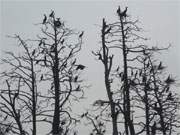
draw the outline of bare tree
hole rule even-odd
[[[46,96],[46,97],[54,108],[46,110],[44,115],[49,116],[51,115],[53,119],[52,122],[52,134],[68,134],[70,131],[70,127],[73,122],[77,122],[77,120],[71,116],[71,102],[74,100],[78,100],[83,97],[83,86],[81,85],[82,81],[80,77],[80,71],[84,70],[85,66],[77,62],[75,57],[77,53],[81,50],[82,39],[84,32],[78,33],[71,29],[66,27],[64,23],[60,18],[56,18],[53,10],[48,17],[44,14],[44,19],[42,25],[42,35],[38,36],[39,47],[38,48],[40,54],[37,60],[37,64],[40,64],[46,71],[42,73],[41,80],[46,82],[50,82],[50,88],[48,91],[51,96]]]
[[[39,110],[39,104],[37,100],[38,95],[37,90],[37,81],[36,77],[38,72],[35,65],[35,60],[37,56],[36,52],[37,51],[31,47],[33,46],[30,46],[23,40],[17,35],[16,34],[13,38],[17,39],[19,44],[20,50],[23,49],[21,54],[17,54],[12,52],[6,52],[6,53],[8,57],[3,59],[2,58],[3,66],[7,66],[7,70],[3,71],[1,74],[2,81],[7,85],[2,88],[1,89],[1,93],[0,97],[3,102],[0,103],[1,107],[0,111],[1,110],[4,114],[4,118],[5,120],[10,117],[10,118],[15,120],[15,124],[12,120],[11,124],[11,128],[13,133],[24,135],[22,134],[28,134],[28,130],[27,132],[26,129],[23,129],[23,125],[27,123],[32,123],[32,135],[36,135],[36,131],[37,113]]]

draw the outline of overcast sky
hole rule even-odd
[[[103,69],[101,63],[97,62],[91,53],[92,50],[96,50],[99,46],[98,42],[100,41],[100,27],[97,25],[101,25],[102,21],[102,18],[106,18],[109,23],[110,21],[116,19],[116,10],[119,5],[122,7],[128,6],[128,12],[133,18],[137,18],[140,20],[141,24],[146,32],[147,37],[151,38],[150,43],[153,45],[166,46],[170,43],[172,44],[172,48],[167,52],[166,52],[159,57],[168,66],[168,70],[180,79],[180,11],[180,1],[176,0],[177,1],[171,0],[167,1],[161,0],[162,1],[154,0],[134,0],[124,1],[118,0],[114,1],[110,0],[103,0],[99,1],[91,0],[82,1],[72,0],[65,1],[60,0],[54,1],[33,1],[28,0],[20,1],[1,0],[0,32],[1,36],[0,43],[1,50],[8,50],[14,48],[16,45],[13,40],[8,39],[6,35],[20,34],[24,38],[32,38],[36,36],[40,31],[39,27],[35,24],[42,22],[43,14],[49,14],[51,11],[51,9],[55,11],[56,15],[60,17],[72,28],[74,28],[80,31],[85,31],[84,38],[83,50],[81,52],[79,61],[83,64],[87,66],[84,77],[87,82],[93,86],[85,92],[87,97],[88,95],[88,103],[92,103],[96,99],[105,97],[104,87],[102,78],[103,74]],[[87,102],[85,102],[83,106],[78,108],[86,108]],[[3,55],[1,52],[1,58]]]

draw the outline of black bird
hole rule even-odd
[[[53,10],[49,16],[50,17],[52,17],[53,19],[54,15],[54,11]]]
[[[117,14],[120,14],[120,7],[118,7],[117,12]]]
[[[40,78],[40,81],[44,80],[43,79],[43,73]]]
[[[63,44],[65,40],[63,39],[61,42],[61,44]]]
[[[60,27],[61,25],[60,18],[56,18],[58,19],[54,22],[54,24],[56,27]]]
[[[162,66],[162,62],[160,62],[158,66],[158,70],[162,70],[166,67]]]
[[[18,97],[19,93],[18,91],[16,94],[15,92],[14,99]]]
[[[119,65],[116,70],[118,73],[119,69]]]
[[[176,81],[174,79],[170,77],[170,74],[167,79],[166,78],[165,83],[170,84],[174,83]]]
[[[44,14],[43,24],[45,24],[47,20],[47,16]]]
[[[47,65],[46,59],[47,60],[45,55],[44,57],[44,64]]]
[[[88,114],[88,112],[87,112],[83,115],[87,116]]]
[[[85,67],[85,66],[80,64],[78,65],[77,66],[76,70],[81,69],[79,70],[83,70]]]
[[[167,100],[173,100],[172,95],[172,93],[170,92],[167,97]]]
[[[32,55],[33,57],[36,51],[35,48],[32,53]]]
[[[76,59],[74,59],[74,62],[73,60],[72,64],[73,66],[76,62]]]
[[[82,37],[84,33],[84,32],[83,30],[79,36],[79,38],[83,38]]]
[[[109,27],[106,32],[107,33],[109,33],[111,31],[111,27]]]
[[[76,91],[80,91],[80,85],[78,85],[78,88],[77,86]]]
[[[78,77],[77,75],[74,79],[74,82],[77,82],[78,78]]]
[[[124,11],[120,13],[120,16],[123,17],[127,17],[127,13],[126,15],[127,11],[127,8],[129,7],[126,7]]]
[[[101,60],[102,60],[102,56],[99,52],[98,55],[99,56],[98,59]]]

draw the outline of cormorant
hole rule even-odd
[[[60,18],[57,18],[57,19],[54,24],[56,27],[60,27],[61,25]]]
[[[83,30],[79,36],[80,39],[83,35],[84,33],[84,32]]]
[[[54,11],[53,10],[49,16],[50,17],[52,17],[53,19],[54,15]]]
[[[44,14],[43,24],[45,24],[47,20],[47,16]]]
[[[77,66],[76,70],[81,69],[79,70],[83,70],[85,67],[85,66],[80,64],[78,65]]]

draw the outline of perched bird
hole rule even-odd
[[[172,78],[171,78],[170,74],[167,79],[166,78],[165,83],[169,84],[167,85],[174,83],[176,81]]]
[[[88,112],[87,112],[83,115],[87,116],[88,114]]]
[[[44,64],[47,65],[46,59],[47,60],[45,55],[44,57]]]
[[[80,91],[80,85],[78,85],[78,87],[74,90],[76,91]]]
[[[160,70],[162,70],[166,67],[162,66],[162,62],[160,62],[157,69]]]
[[[72,64],[73,66],[76,62],[76,59],[74,59],[74,62],[73,60]]]
[[[77,82],[78,78],[78,77],[77,75],[74,79],[74,82]]]
[[[83,38],[82,37],[84,33],[84,32],[83,30],[79,36],[79,38]]]
[[[120,14],[120,5],[117,10],[117,14]]]
[[[83,70],[85,67],[85,66],[80,64],[78,65],[77,66],[76,70],[81,69],[79,70]]]
[[[170,92],[167,97],[167,100],[173,100],[172,95],[172,93]]]
[[[63,44],[65,40],[63,39],[61,42],[61,44]]]
[[[54,11],[52,11],[50,15],[48,16],[52,18],[54,17]]]
[[[119,69],[119,65],[116,70],[118,73]]]
[[[33,57],[36,51],[35,48],[32,53],[32,55]]]
[[[43,79],[43,73],[40,78],[40,81],[44,80]]]
[[[45,24],[47,20],[47,16],[44,14],[43,24]]]
[[[58,19],[54,22],[55,27],[60,27],[61,25],[60,18],[56,18]]]
[[[16,94],[15,92],[14,99],[18,97],[19,93],[18,91]]]
[[[123,17],[127,17],[127,13],[126,15],[127,11],[127,8],[129,7],[126,7],[124,11],[120,13],[120,16]]]
[[[102,56],[99,52],[98,55],[99,56],[98,59],[101,60],[102,60]]]
[[[112,28],[110,27],[109,27],[106,32],[107,33],[109,33],[110,32]]]

